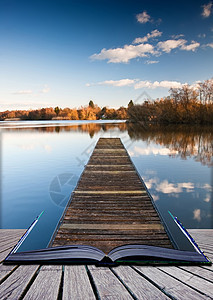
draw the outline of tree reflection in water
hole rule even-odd
[[[202,126],[194,125],[196,126],[186,125],[165,125],[165,126],[153,124],[131,123],[84,123],[78,122],[80,123],[69,126],[58,125],[56,126],[42,126],[14,128],[6,128],[5,131],[16,130],[23,131],[54,132],[60,133],[63,132],[75,132],[88,133],[92,139],[97,134],[106,133],[112,130],[117,130],[118,137],[123,133],[128,132],[129,138],[133,141],[140,140],[144,141],[148,144],[152,142],[158,145],[164,146],[170,150],[170,156],[179,156],[183,159],[187,159],[189,157],[193,157],[196,161],[200,162],[204,165],[212,166],[213,164],[212,160],[213,154],[213,127],[209,126]]]
[[[170,126],[148,125],[128,123],[127,126],[128,133],[131,139],[136,140],[142,140],[148,143],[152,142],[160,145],[165,147],[169,149],[173,156],[179,156],[183,159],[187,159],[187,157],[193,157],[196,161],[200,162],[205,165],[212,166],[213,164],[212,160],[213,152],[213,128],[204,126],[197,126],[193,127],[184,125]]]

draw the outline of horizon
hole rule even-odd
[[[22,0],[18,2],[14,0],[10,1],[2,0],[0,6],[0,31],[2,40],[1,55],[1,68],[0,73],[2,85],[0,93],[0,111],[11,110],[24,110],[45,108],[49,107],[74,108],[87,105],[90,99],[100,107],[106,106],[117,109],[121,106],[127,106],[130,100],[134,102],[142,95],[140,101],[143,101],[143,94],[147,95],[152,99],[166,97],[170,87],[180,87],[186,83],[190,85],[212,78],[213,62],[212,58],[213,44],[213,27],[212,23],[213,1],[176,1],[171,4],[169,1],[115,1],[73,1],[28,1]]]

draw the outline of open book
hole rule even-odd
[[[27,237],[34,227],[43,213],[43,211],[33,222],[3,262],[7,264],[85,264],[108,265],[131,264],[206,264],[211,265],[211,261],[206,257],[194,240],[176,217],[175,217],[169,212],[175,222],[194,247],[196,251],[187,251],[139,244],[127,244],[113,248],[108,254],[105,253],[101,250],[95,247],[87,245],[73,245],[53,247],[31,251],[17,252],[21,245]]]
[[[199,254],[198,252],[186,251],[145,245],[133,244],[116,247],[107,254],[95,247],[82,245],[75,245],[58,247],[54,247],[31,251],[11,253],[5,260],[6,263],[15,263],[30,264],[34,263],[38,264],[89,264],[104,265],[127,264],[190,264],[212,264],[203,253]]]

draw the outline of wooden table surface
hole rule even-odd
[[[52,265],[48,266],[36,265],[4,265],[0,263],[0,299],[68,299],[185,299],[213,299],[213,266],[194,266],[180,267],[166,266],[162,267],[142,266],[120,266],[115,268],[88,266],[81,265],[77,266],[73,265]],[[189,231],[201,248],[210,259],[213,260],[213,230],[209,229],[191,229]],[[0,232],[0,260],[2,261],[11,250],[25,230],[1,230]]]

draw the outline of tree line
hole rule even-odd
[[[69,107],[63,109],[59,107],[52,108],[52,107],[48,108],[44,108],[33,110],[15,110],[11,111],[7,110],[7,111],[0,112],[0,120],[16,119],[27,120],[67,120],[88,120],[111,119],[127,119],[127,108],[123,107],[116,109],[105,107],[101,108],[97,105],[94,104],[92,100],[90,100],[89,105],[75,109],[67,108]]]
[[[122,119],[126,119],[131,122],[160,123],[183,124],[213,124],[213,78],[203,82],[199,82],[194,87],[187,85],[183,85],[179,88],[171,88],[169,91],[169,96],[160,99],[152,100],[147,99],[141,104],[134,103],[130,100],[127,108],[122,106],[118,109],[116,109],[105,107],[101,108],[90,100],[88,105],[77,109],[55,107],[36,109],[38,110],[17,110],[0,112],[0,120],[14,119],[29,120],[55,120],[59,119],[68,120],[77,120]]]
[[[136,104],[132,103],[128,108],[128,117],[130,121],[135,122],[141,121],[146,123],[147,122],[158,123],[191,124],[213,124],[213,78],[196,84],[196,87],[192,87],[188,85],[184,85],[179,88],[171,88],[169,92],[170,94],[169,96],[161,99],[157,99],[153,101],[148,100],[141,104]]]

